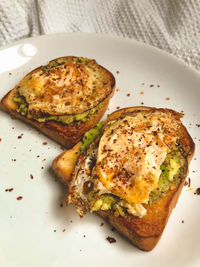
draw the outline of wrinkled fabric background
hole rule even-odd
[[[200,0],[0,0],[0,46],[16,40],[32,36],[61,32],[94,32],[126,37],[135,39],[162,49],[174,55],[199,71],[200,68]]]

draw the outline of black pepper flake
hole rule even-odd
[[[200,124],[196,124],[197,127],[200,127]]]
[[[104,225],[103,221],[100,225],[102,227]]]
[[[200,188],[197,188],[194,194],[200,195]]]
[[[113,237],[109,237],[109,236],[105,239],[110,243],[115,243],[116,241]]]

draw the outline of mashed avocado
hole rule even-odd
[[[103,103],[101,103],[95,107],[83,113],[74,115],[59,115],[45,116],[41,118],[31,118],[33,117],[29,114],[28,113],[28,104],[26,101],[25,97],[22,96],[17,93],[13,96],[13,100],[17,105],[17,112],[24,116],[27,116],[28,119],[33,119],[39,122],[51,121],[55,121],[59,122],[63,124],[69,124],[73,122],[79,121],[80,122],[85,122],[98,111],[98,109],[102,107]]]
[[[99,134],[102,127],[102,125],[99,121],[99,123],[97,123],[96,127],[91,129],[84,134],[82,141],[82,145],[80,149],[81,151],[85,151],[86,149],[90,144],[91,143],[94,141]]]
[[[121,200],[118,197],[111,194],[104,194],[100,196],[100,198],[95,201],[92,205],[91,212],[101,210],[108,210],[112,209],[118,212],[120,216],[125,216],[125,211],[124,207],[120,206],[119,201]]]
[[[176,187],[180,182],[183,172],[185,172],[185,159],[179,150],[179,146],[174,146],[171,152],[167,154],[166,158],[164,162],[161,166],[160,168],[162,172],[159,178],[158,183],[158,187],[150,193],[150,203],[151,203],[155,202],[158,198],[162,197],[165,193],[169,191],[171,185]]]

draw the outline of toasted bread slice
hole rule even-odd
[[[167,180],[168,188],[161,193],[154,193],[160,190],[159,182],[165,174],[166,169],[162,169],[163,173],[160,176],[157,185],[151,192],[149,196],[149,200],[142,204],[147,212],[141,216],[130,214],[129,212],[121,213],[112,208],[108,208],[102,205],[100,209],[92,209],[104,218],[124,236],[139,248],[145,251],[149,251],[153,249],[159,240],[166,225],[169,217],[176,204],[188,172],[188,167],[194,153],[195,146],[193,141],[186,129],[181,122],[182,114],[168,109],[159,109],[148,107],[133,107],[119,110],[109,115],[101,134],[88,148],[86,152],[80,154],[81,141],[77,146],[70,150],[64,152],[53,161],[52,167],[57,176],[63,183],[69,187],[69,193],[67,199],[67,203],[74,203],[79,214],[82,215],[87,211],[92,211],[90,207],[88,208],[87,203],[88,199],[85,199],[85,194],[84,184],[86,184],[85,180],[86,173],[81,173],[82,177],[77,175],[79,170],[83,171],[83,160],[89,158],[85,155],[98,146],[98,151],[101,151],[101,140],[106,132],[108,139],[112,138],[106,129],[115,121],[119,121],[122,126],[122,119],[126,124],[130,117],[139,115],[141,120],[141,125],[149,129],[150,127],[145,120],[149,115],[153,119],[155,114],[159,114],[158,121],[162,122],[162,118],[169,118],[168,124],[173,121],[174,127],[169,128],[164,126],[163,134],[167,134],[171,131],[172,138],[163,138],[164,142],[169,146],[168,156],[174,150],[181,163],[177,171],[176,164],[171,170],[173,177],[168,176]],[[97,172],[92,170],[88,177],[94,176],[94,181],[101,179]],[[160,129],[154,130],[153,135],[159,134]],[[168,163],[165,157],[164,163],[169,169]],[[171,139],[176,143],[176,148],[171,143]],[[82,188],[77,188],[77,183],[82,184]],[[117,132],[111,128],[112,136]],[[97,164],[95,166],[99,164],[98,156],[96,155]],[[125,187],[124,194],[128,192]],[[137,126],[133,131],[138,131]],[[155,123],[152,123],[153,127],[155,127]],[[107,193],[113,194],[113,191]],[[125,171],[124,176],[127,178]],[[158,194],[154,200],[154,196]],[[103,150],[106,150],[105,145]],[[164,150],[159,153],[164,153]],[[168,175],[170,173],[168,168]],[[93,180],[90,178],[90,182]]]
[[[85,132],[96,125],[105,112],[115,88],[115,78],[110,72],[100,65],[94,60],[78,57],[73,57],[64,57],[52,60],[46,66],[42,66],[32,71],[25,76],[15,88],[6,94],[0,102],[0,108],[9,113],[14,118],[20,119],[34,127],[63,146],[70,148],[74,145],[79,142]]]

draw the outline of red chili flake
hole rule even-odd
[[[19,200],[22,200],[23,198],[24,197],[20,196],[15,199]]]
[[[171,99],[168,97],[166,97],[165,100],[169,101]]]
[[[187,186],[188,184],[188,182],[186,180],[184,183],[184,186]]]
[[[121,108],[119,107],[118,105],[116,108],[117,110]]]
[[[63,229],[62,232],[65,232],[66,230],[67,229]]]
[[[127,95],[129,98],[130,94],[130,93],[128,93]]]
[[[157,85],[158,89],[160,86],[161,85]]]
[[[200,124],[196,124],[197,127],[200,127]]]
[[[45,158],[41,161],[46,161],[46,158]]]
[[[145,93],[142,91],[139,93],[142,95]]]
[[[121,90],[119,89],[118,87],[116,90],[117,92]]]
[[[21,139],[22,138],[24,134],[23,133],[16,138]]]
[[[117,71],[116,70],[116,74],[119,74],[121,72]]]
[[[5,189],[5,192],[11,192],[15,189],[12,188],[8,188],[10,189]]]
[[[184,223],[184,220],[182,220],[181,223]]]
[[[104,225],[103,221],[100,225],[102,227]]]
[[[32,174],[30,174],[30,178],[33,179],[34,178]]]
[[[116,241],[113,237],[109,237],[109,236],[105,239],[110,243],[115,243]]]
[[[61,146],[60,147],[60,148],[63,152],[65,149],[65,148]]]
[[[2,138],[0,138],[0,143],[2,140]]]
[[[44,142],[41,144],[46,145],[47,145],[47,142]]]
[[[154,84],[151,84],[150,87],[154,87]]]

